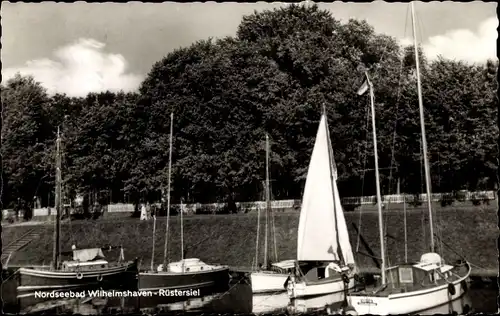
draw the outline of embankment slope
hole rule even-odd
[[[233,266],[250,267],[255,257],[257,218],[254,214],[238,215],[186,216],[184,220],[184,244],[188,257],[197,257],[208,263],[221,263]],[[442,247],[443,258],[448,261],[459,259],[461,255],[474,264],[473,269],[498,269],[498,252],[496,243],[498,238],[497,215],[492,207],[485,208],[459,209],[450,207],[436,212],[435,225],[435,234],[442,238],[443,244],[436,238],[436,247]],[[151,259],[152,231],[153,222],[127,218],[128,219],[84,221],[67,223],[62,224],[62,251],[70,250],[73,243],[79,248],[102,246],[107,244],[124,246],[126,258],[139,257],[142,261],[142,267],[149,267]],[[40,238],[32,242],[12,256],[9,266],[49,264],[52,258],[53,225],[32,226],[4,227],[2,233],[3,245],[7,245],[21,236],[33,227],[41,232]],[[376,212],[347,212],[346,218],[353,250],[359,250],[355,257],[361,268],[373,268],[374,264],[371,258],[362,254],[368,252],[361,242],[358,247],[358,236],[351,223],[358,225],[362,235],[378,257],[379,251],[378,218]],[[428,249],[429,237],[428,217],[426,212],[414,210],[407,213],[408,260],[418,260],[421,254]],[[276,241],[279,260],[295,258],[296,253],[298,213],[286,213],[275,217]],[[404,260],[404,219],[403,212],[386,212],[384,219],[387,229],[387,252],[391,264]],[[176,260],[180,259],[180,222],[178,217],[172,217],[170,222],[169,259]],[[157,219],[155,262],[162,263],[165,235],[165,218]],[[262,262],[264,219],[261,215],[260,257],[258,262]],[[274,253],[272,241],[270,246]]]

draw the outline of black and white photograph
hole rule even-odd
[[[373,315],[498,313],[498,231],[499,149],[497,28],[497,2],[412,1],[391,3],[378,0],[371,2],[148,2],[1,3],[1,154],[0,199],[1,219],[2,315],[200,314]]]

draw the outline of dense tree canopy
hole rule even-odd
[[[423,189],[420,137],[421,139],[413,47],[402,48],[394,38],[376,33],[366,22],[353,20],[341,23],[316,6],[293,6],[256,13],[243,18],[235,37],[203,40],[170,53],[151,68],[137,93],[93,93],[84,98],[75,98],[64,95],[48,96],[43,88],[30,77],[18,76],[2,85],[3,122],[2,129],[2,147],[4,187],[2,199],[5,206],[17,200],[30,201],[35,194],[44,198],[52,192],[55,136],[59,125],[63,136],[63,174],[65,191],[69,197],[84,192],[103,204],[110,200],[137,202],[141,200],[158,201],[167,183],[170,128],[170,114],[174,113],[173,128],[172,197],[174,202],[179,200],[205,202],[259,199],[265,174],[265,134],[270,136],[272,188],[275,199],[300,198],[322,108],[327,110],[336,163],[339,170],[341,196],[374,194],[373,153],[368,97],[356,95],[367,71],[374,85],[379,154],[384,193],[393,193],[399,178],[403,192],[419,192]],[[498,63],[490,61],[485,65],[474,65],[442,59],[429,62],[419,48],[429,158],[432,169],[433,191],[492,188],[495,182],[498,128],[497,124],[496,73]]]

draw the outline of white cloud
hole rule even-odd
[[[450,31],[444,34],[430,37],[423,45],[424,50],[427,58],[431,60],[435,59],[440,55],[446,59],[461,60],[473,63],[483,63],[488,59],[497,59],[496,48],[496,41],[498,36],[497,29],[499,21],[495,16],[482,22],[476,32],[466,29],[459,29]],[[405,45],[412,45],[412,40],[408,39],[402,39],[400,44]]]
[[[24,75],[31,75],[45,87],[50,94],[57,93],[65,93],[71,96],[84,96],[90,92],[115,91],[123,90],[128,91],[136,90],[142,80],[142,76],[134,74],[126,73],[126,68],[127,64],[125,59],[122,55],[107,53],[103,51],[105,44],[92,39],[83,39],[83,38],[69,45],[61,47],[54,52],[54,60],[45,58],[29,61],[22,67],[15,67],[3,69],[2,73],[4,80],[11,78],[18,72]]]

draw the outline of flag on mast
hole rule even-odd
[[[359,95],[363,95],[368,89],[369,88],[367,79],[365,79],[363,83],[359,89],[358,88],[357,94]]]

